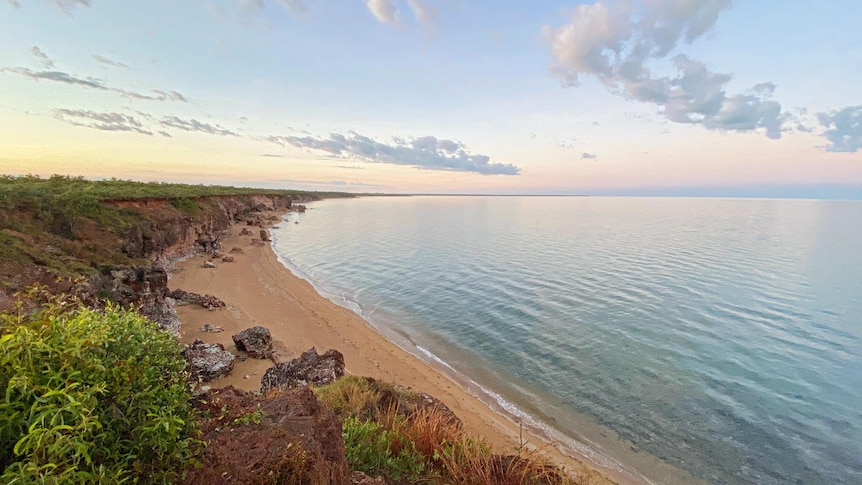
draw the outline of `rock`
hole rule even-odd
[[[331,411],[321,405],[309,389],[298,389],[276,394],[267,398],[261,398],[232,387],[213,390],[194,399],[193,404],[201,416],[209,416],[200,420],[201,438],[207,445],[199,459],[199,465],[190,468],[184,483],[188,485],[274,483],[316,485],[337,485],[348,484],[350,471],[345,458],[345,449],[340,422]],[[251,422],[248,418],[251,414],[257,417]]]
[[[218,333],[223,331],[223,328],[219,326],[211,324],[205,324],[199,329],[203,332],[214,333]]]
[[[221,261],[225,263],[230,263],[235,262],[235,259],[231,256],[224,256]]]
[[[244,250],[242,248],[238,247],[234,247],[230,249],[229,253],[234,254],[243,254],[244,252]],[[251,235],[250,231],[249,234],[250,235]]]
[[[268,232],[266,229],[262,229],[258,232],[260,232],[260,239],[265,242],[269,242],[270,240]]]
[[[372,478],[360,471],[354,471],[349,478],[349,485],[386,485],[385,480],[381,477]]]
[[[254,246],[265,246],[265,243],[257,239],[252,239],[251,243],[253,247]]]
[[[240,236],[250,236],[254,234],[247,228],[242,228],[242,229],[240,232]],[[233,249],[238,249],[236,248],[235,248]],[[233,250],[230,251],[233,252]]]
[[[220,344],[207,344],[197,338],[193,343],[186,348],[183,353],[189,363],[190,370],[193,376],[205,382],[207,382],[219,377],[229,374],[233,368],[236,357],[228,351]]]
[[[203,266],[205,268],[216,268],[216,265],[210,261],[206,260],[208,261],[204,261]]]
[[[306,212],[306,207],[305,205],[297,204],[295,205],[293,205],[292,208],[294,211],[302,213]]]
[[[181,289],[176,289],[169,292],[166,295],[176,300],[180,305],[191,304],[197,304],[211,311],[219,308],[223,308],[226,306],[224,302],[217,297],[207,294],[202,295],[191,292],[187,292]]]
[[[267,328],[260,326],[256,326],[244,330],[232,336],[232,338],[238,349],[247,352],[249,356],[254,358],[265,359],[270,357],[272,352],[272,338],[270,332]]]
[[[310,385],[319,386],[333,382],[344,375],[344,356],[336,350],[330,349],[321,355],[317,354],[315,348],[311,348],[298,358],[286,363],[279,363],[267,370],[261,380],[261,391],[265,394],[274,389],[288,389]]]
[[[106,292],[110,294],[113,301],[126,308],[133,307],[139,308],[141,314],[157,323],[162,329],[175,335],[179,333],[180,321],[175,308],[175,302],[168,293],[167,285],[168,277],[166,270],[162,267],[156,266],[145,267],[123,266],[113,266],[105,269],[101,274],[91,278],[90,284],[100,292]]]

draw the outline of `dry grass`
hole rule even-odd
[[[419,483],[439,483],[465,485],[603,485],[611,483],[603,476],[587,467],[571,472],[549,463],[540,449],[531,448],[522,443],[516,449],[516,453],[507,455],[495,454],[490,444],[465,432],[462,424],[450,411],[434,406],[412,408],[398,403],[408,395],[388,384],[357,376],[347,376],[330,385],[315,389],[318,399],[343,419],[350,417],[374,421],[393,436],[393,448],[400,448],[399,444],[409,444],[425,462],[423,476]]]
[[[381,397],[379,392],[366,377],[348,375],[326,386],[315,388],[314,391],[318,399],[341,419],[352,416],[364,419],[376,419],[378,414],[378,407]]]

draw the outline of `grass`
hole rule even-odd
[[[146,264],[146,254],[140,254],[145,241],[158,240],[158,230],[178,219],[203,219],[223,216],[223,210],[211,196],[232,196],[251,205],[251,196],[259,195],[312,199],[349,196],[345,193],[263,189],[164,183],[147,183],[113,179],[92,181],[79,177],[54,176],[48,177],[0,175],[0,290],[8,294],[22,289],[32,282],[47,283],[43,275],[32,275],[35,271],[65,278],[93,275],[102,266],[122,264]],[[142,198],[166,199],[167,205],[155,212],[120,206],[116,202]]]
[[[495,454],[489,443],[465,432],[461,422],[448,410],[434,406],[411,407],[402,404],[408,400],[410,392],[376,380],[358,376],[347,376],[331,384],[315,389],[318,399],[343,419],[343,430],[349,466],[372,476],[383,476],[391,483],[438,483],[472,485],[567,485],[600,483],[593,480],[599,474],[582,473],[574,476],[548,463],[540,450],[530,450],[525,446],[519,446],[514,454],[506,455]]]

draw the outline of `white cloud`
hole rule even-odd
[[[35,45],[31,47],[31,53],[36,57],[40,59],[43,64],[47,68],[54,68],[54,63],[47,54],[42,51],[39,47]]]
[[[470,153],[462,142],[427,136],[407,140],[395,139],[390,143],[380,142],[354,132],[346,134],[332,133],[329,137],[299,136],[270,136],[262,139],[283,146],[287,145],[324,152],[336,158],[388,164],[404,165],[433,170],[471,172],[487,175],[518,175],[521,169],[512,164],[492,163],[489,156]]]
[[[849,106],[842,109],[829,112],[818,113],[817,117],[821,124],[828,129],[822,135],[830,142],[823,148],[827,151],[834,152],[856,152],[862,149],[862,105],[857,106]]]
[[[112,60],[105,57],[97,54],[93,54],[92,57],[98,62],[107,65],[124,68],[128,68],[128,65],[121,62]]]
[[[428,25],[436,24],[438,16],[437,10],[433,7],[429,5],[423,0],[407,0],[407,2],[413,12],[415,19],[423,24]]]
[[[73,8],[79,5],[89,7],[92,1],[88,0],[44,0],[48,3],[62,10],[67,13],[70,13]]]
[[[87,127],[105,131],[121,131],[134,132],[147,135],[152,135],[153,133],[145,128],[142,123],[130,115],[114,112],[97,112],[86,110],[56,109],[54,113],[55,118],[76,126]]]
[[[711,72],[704,63],[674,52],[683,44],[690,44],[712,29],[722,11],[731,5],[731,0],[654,0],[641,3],[621,1],[600,0],[594,4],[577,6],[573,11],[569,23],[558,28],[545,27],[544,33],[552,55],[551,73],[568,86],[578,86],[585,75],[595,77],[612,92],[631,99],[657,105],[668,120],[679,123],[699,124],[712,130],[745,131],[763,130],[769,138],[780,138],[783,125],[791,116],[783,112],[779,103],[770,99],[775,89],[774,83],[760,83],[744,94],[727,94],[726,87],[732,75]],[[663,61],[660,67],[675,67],[676,76],[655,76],[650,68]]]
[[[366,0],[366,5],[371,12],[380,23],[387,23],[398,24],[397,13],[397,8],[391,0]]]

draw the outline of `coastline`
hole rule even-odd
[[[199,307],[181,306],[177,308],[181,320],[180,339],[187,344],[197,338],[212,343],[219,343],[235,351],[231,336],[244,328],[259,325],[269,328],[276,342],[275,359],[285,362],[314,346],[321,352],[333,348],[343,352],[348,372],[384,380],[425,392],[441,400],[461,418],[467,431],[488,440],[498,452],[504,453],[520,445],[521,438],[531,446],[536,445],[549,460],[571,471],[589,475],[591,483],[650,483],[646,479],[622,469],[602,465],[586,454],[561,449],[528,427],[521,428],[505,410],[492,408],[469,391],[469,384],[447,374],[444,368],[410,353],[385,336],[353,311],[324,297],[307,281],[295,275],[280,261],[271,244],[252,246],[251,238],[238,236],[240,226],[234,226],[223,242],[224,250],[240,247],[244,253],[231,255],[236,259],[233,263],[216,262],[216,268],[203,268],[203,261],[209,259],[206,255],[198,255],[176,263],[169,285],[173,289],[212,294],[223,300],[228,307],[212,312]],[[230,385],[247,390],[259,390],[261,376],[273,363],[268,360],[249,359],[237,362],[231,375],[211,383],[215,388]],[[225,331],[218,333],[203,333],[199,328],[206,323],[221,326]]]

